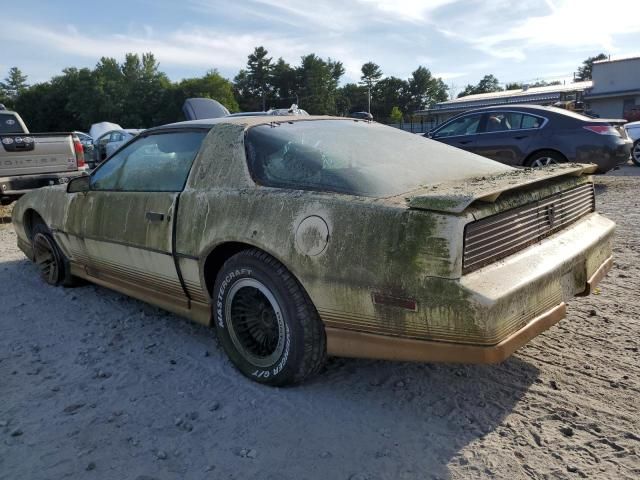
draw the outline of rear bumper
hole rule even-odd
[[[491,346],[461,344],[385,336],[334,328],[326,328],[328,354],[336,356],[404,361],[436,362],[481,364],[502,362],[531,340],[566,317],[566,304],[562,302],[537,317],[499,343]],[[613,263],[612,257],[608,257],[587,281],[585,290],[577,295],[589,295],[611,268]]]
[[[32,190],[47,186],[63,184],[67,183],[70,179],[84,175],[86,175],[85,169],[73,171],[40,174],[0,177],[0,197],[18,197]]]
[[[581,163],[593,163],[598,165],[598,173],[604,173],[614,168],[619,165],[627,162],[630,158],[633,145],[632,140],[612,137],[603,146],[586,146],[580,149],[577,153],[577,161]]]
[[[511,256],[463,276],[458,280],[448,280],[449,286],[440,288],[448,293],[440,298],[434,309],[429,306],[430,300],[426,295],[416,312],[406,313],[401,322],[378,321],[378,332],[351,329],[347,318],[342,322],[324,320],[327,325],[328,353],[340,356],[404,360],[483,363],[500,362],[518,348],[565,316],[565,304],[575,296],[589,294],[611,267],[612,241],[615,224],[597,213],[593,213],[554,235]],[[427,325],[427,337],[420,338],[407,328],[409,322]],[[395,334],[384,335],[380,325],[402,325]]]
[[[558,322],[566,316],[566,304],[561,303],[533,320],[528,324],[495,346],[486,346],[470,345],[390,337],[331,328],[326,328],[327,340],[327,347],[329,355],[362,358],[372,358],[388,360],[408,361],[460,363],[498,363],[506,359],[514,352],[532,339]]]

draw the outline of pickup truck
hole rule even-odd
[[[71,132],[55,133],[30,133],[18,112],[0,109],[0,204],[7,205],[29,191],[45,186],[68,183],[70,179],[86,174],[87,167],[84,158],[83,147],[78,137]]]

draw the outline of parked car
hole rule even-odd
[[[373,117],[371,113],[363,111],[359,112],[353,112],[348,115],[348,117],[353,118],[367,120],[373,120]]]
[[[603,173],[629,160],[632,144],[622,126],[626,120],[596,119],[558,108],[529,105],[512,105],[480,108],[460,114],[425,135],[436,140],[492,159],[508,165],[534,167],[566,162],[595,163],[598,167],[598,172]]]
[[[640,121],[625,124],[624,128],[625,128],[628,137],[633,141],[633,145],[631,157],[635,165],[640,166]]]
[[[94,143],[94,153],[93,164],[89,167],[94,168],[101,163],[125,143],[127,142],[144,130],[141,129],[120,129],[106,132],[96,139]]]
[[[85,174],[86,166],[84,159],[83,148],[78,137],[71,132],[61,133],[30,133],[18,112],[1,109],[0,114],[0,190],[0,204],[5,205],[11,203],[24,194],[31,190],[47,185],[67,183],[70,179]]]
[[[540,169],[518,169],[387,126],[340,117],[227,117],[178,123],[145,130],[86,177],[74,180],[65,188],[51,187],[32,192],[17,202],[12,214],[18,245],[39,267],[43,280],[52,285],[70,285],[78,277],[119,291],[213,327],[225,351],[241,373],[262,384],[283,385],[302,381],[320,370],[327,355],[402,360],[480,363],[500,361],[565,316],[565,303],[575,295],[588,294],[611,266],[614,223],[595,212],[592,166],[569,164]]]

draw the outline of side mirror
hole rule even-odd
[[[77,177],[71,180],[67,185],[67,193],[75,193],[88,192],[90,189],[90,177],[87,175],[82,175],[84,176]]]
[[[434,133],[433,130],[428,132],[427,132],[425,136],[429,138],[433,138],[434,137]]]

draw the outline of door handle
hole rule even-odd
[[[524,139],[527,138],[527,135],[522,135],[520,136],[515,136],[514,138],[518,140]]]
[[[471,140],[462,140],[464,141],[459,141],[458,143],[463,145],[468,144],[472,142]]]
[[[162,222],[164,219],[164,214],[162,213],[150,212],[146,212],[146,219],[151,222]]]

